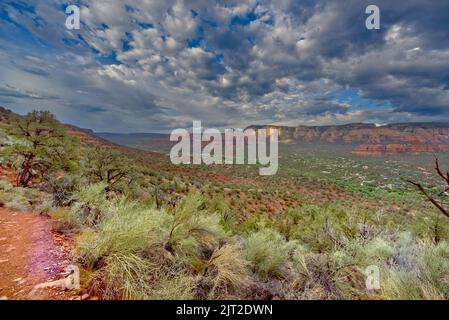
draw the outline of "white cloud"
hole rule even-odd
[[[8,85],[37,96],[24,107],[22,99],[4,91],[3,102],[22,111],[34,108],[49,108],[65,120],[104,131],[148,131],[173,127],[197,119],[206,124],[235,126],[266,122],[287,123],[336,123],[356,121],[392,121],[405,116],[418,119],[449,119],[449,112],[443,112],[449,103],[447,71],[449,67],[449,44],[441,41],[449,37],[436,26],[414,14],[421,10],[444,21],[446,4],[441,0],[436,1],[433,8],[425,7],[422,1],[414,0],[403,6],[383,0],[378,4],[390,13],[383,20],[384,32],[368,33],[364,27],[364,1],[349,0],[345,6],[329,0],[300,2],[294,0],[264,1],[249,0],[220,2],[195,0],[187,1],[126,0],[80,1],[82,28],[79,34],[62,28],[65,17],[62,0],[30,1],[36,12],[22,12],[11,5],[5,5],[11,19],[28,30],[35,41],[24,40],[23,46],[8,38],[0,39],[0,87]],[[339,101],[332,93],[354,87],[361,96],[358,103]],[[0,35],[9,30],[19,38],[25,33],[11,23],[0,26]],[[376,110],[359,104],[362,98],[379,102],[382,107]],[[62,97],[58,102],[49,97]],[[230,24],[237,17],[238,23]]]

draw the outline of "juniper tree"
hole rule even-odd
[[[117,150],[106,148],[89,148],[84,159],[83,166],[83,175],[87,178],[90,183],[95,183],[104,182],[106,186],[106,191],[110,191],[114,189],[124,189],[125,186],[129,186],[138,179],[138,171],[135,165],[125,157]]]
[[[27,187],[33,179],[41,179],[46,177],[52,172],[56,172],[62,170],[71,170],[75,165],[75,139],[67,134],[65,126],[56,120],[53,114],[48,111],[33,111],[24,116],[16,116],[11,119],[11,123],[7,130],[8,135],[13,139],[13,143],[5,146],[2,150],[3,156],[17,169],[16,184],[22,187]]]

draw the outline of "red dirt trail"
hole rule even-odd
[[[68,257],[69,246],[67,240],[62,235],[53,233],[51,219],[45,216],[29,212],[18,212],[0,207],[0,298],[12,300],[48,300],[77,299],[76,292],[55,288],[47,288],[31,293],[32,289],[38,284],[63,278],[63,273],[66,266],[70,264]]]

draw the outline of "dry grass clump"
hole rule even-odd
[[[264,228],[254,233],[253,233],[248,236],[245,250],[246,252],[246,259],[251,262],[253,270],[263,277],[274,276],[284,276],[283,268],[286,264],[287,260],[294,249],[297,245],[297,243],[293,241],[286,241],[284,237],[275,230],[267,228]]]
[[[101,199],[102,207],[97,220],[83,219],[89,222],[82,229],[76,240],[74,254],[76,261],[92,274],[92,289],[106,299],[145,299],[159,297],[183,298],[220,297],[237,292],[249,283],[247,263],[243,257],[240,247],[233,245],[220,224],[220,215],[208,213],[202,208],[203,201],[200,196],[193,194],[185,199],[180,206],[171,212],[164,210],[150,209],[143,207],[140,203],[120,198]],[[92,207],[95,202],[83,200],[82,205],[88,203]],[[83,208],[75,204],[74,208]],[[78,212],[72,209],[71,214]]]
[[[197,287],[199,297],[204,298],[210,298],[214,299],[219,298],[228,298],[241,296],[244,291],[251,285],[251,280],[249,272],[249,263],[243,256],[240,246],[233,244],[227,244],[214,251],[210,259],[204,267],[201,279]]]
[[[386,299],[410,299],[414,300],[429,299],[436,300],[449,299],[449,277],[447,271],[449,268],[449,244],[446,242],[441,242],[436,245],[429,241],[422,241],[414,244],[409,257],[410,261],[414,261],[414,264],[406,263],[397,263],[388,268],[384,268],[384,278],[382,287],[381,296]],[[410,242],[408,246],[413,245]],[[401,248],[404,250],[408,248]]]
[[[19,211],[32,211],[43,212],[47,213],[51,208],[52,206],[48,199],[49,199],[46,195],[39,192],[38,190],[34,189],[20,187],[16,187],[12,186],[12,184],[5,180],[0,180],[0,198],[4,206],[11,209]]]
[[[295,253],[293,260],[293,274],[294,280],[292,284],[292,291],[289,293],[291,298],[300,299],[327,299],[344,299],[352,297],[362,297],[365,284],[365,277],[359,268],[343,257],[337,252],[333,254],[317,253],[310,252],[300,247]]]

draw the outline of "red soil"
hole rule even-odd
[[[1,164],[0,167],[0,180],[6,180],[15,185],[16,178],[16,174],[14,169],[2,166]]]
[[[0,297],[16,300],[34,299],[39,300],[49,299],[56,300],[77,298],[76,292],[53,288],[43,289],[31,294],[31,290],[38,284],[63,278],[62,274],[66,266],[70,264],[68,258],[69,242],[61,235],[52,232],[51,219],[44,216],[28,212],[15,212],[5,208],[0,208]]]

